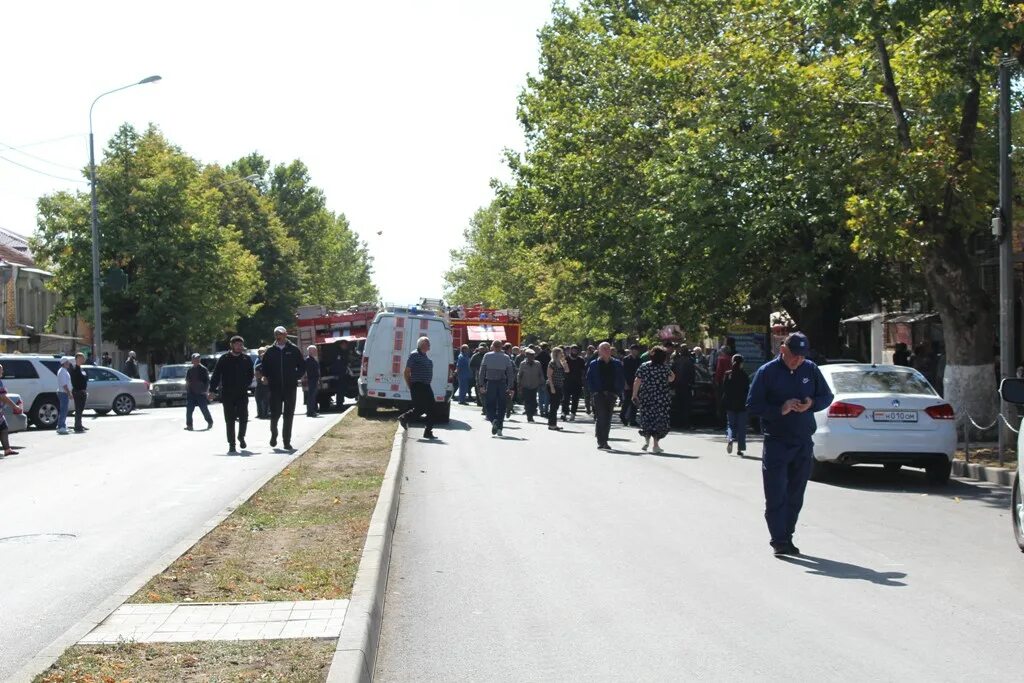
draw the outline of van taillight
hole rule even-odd
[[[361,376],[365,378],[368,374],[368,357],[364,355],[361,361]]]
[[[859,405],[839,401],[832,404],[828,410],[828,418],[857,418],[864,412],[865,408]]]
[[[939,420],[951,420],[955,419],[955,414],[953,408],[950,404],[941,404],[926,408],[925,411],[932,419]]]

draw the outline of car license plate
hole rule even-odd
[[[184,398],[184,393],[177,392],[174,392],[165,394],[166,398]]]
[[[918,415],[917,411],[907,411],[894,410],[890,411],[874,411],[873,416],[873,421],[878,422],[914,423],[918,422]]]

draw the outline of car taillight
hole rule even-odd
[[[865,408],[859,405],[840,401],[832,404],[828,410],[828,417],[833,418],[857,418],[864,412]]]
[[[150,391],[151,387],[150,382],[148,381],[144,381],[145,390]]]
[[[368,374],[368,357],[363,355],[361,362],[361,368],[360,372],[362,377],[366,377]]]
[[[955,419],[955,414],[953,408],[950,404],[940,404],[926,408],[925,411],[932,419],[941,420],[951,420]]]

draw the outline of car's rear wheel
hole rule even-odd
[[[116,396],[113,402],[113,409],[116,414],[121,416],[129,414],[135,410],[136,404],[135,400],[130,394],[123,394]]]
[[[930,464],[926,468],[926,475],[929,481],[936,484],[944,484],[948,483],[951,473],[952,464],[948,460]]]
[[[45,396],[38,398],[31,412],[30,417],[31,421],[40,429],[55,429],[57,424],[59,409],[56,397]]]
[[[376,414],[377,404],[375,400],[368,397],[360,397],[357,402],[357,414],[361,417],[370,417]]]
[[[1015,476],[1011,504],[1011,514],[1015,539],[1020,550],[1024,553],[1024,492],[1022,492],[1022,487],[1024,483],[1021,479],[1019,473]]]

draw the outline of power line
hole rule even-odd
[[[50,173],[37,169],[31,167],[3,156],[0,156],[0,160],[5,161],[19,167],[32,172],[42,175],[66,181],[84,184],[88,184],[84,180],[71,178]]]
[[[55,138],[48,139],[19,145],[18,148],[21,149],[53,143],[75,138],[82,138],[86,137],[86,133],[80,133],[76,134],[71,134]]]
[[[0,141],[0,146],[7,148],[7,150],[13,151],[49,165],[74,171],[79,171],[81,168],[66,165],[56,162],[51,161],[42,157],[26,152],[21,149],[4,142]]]

